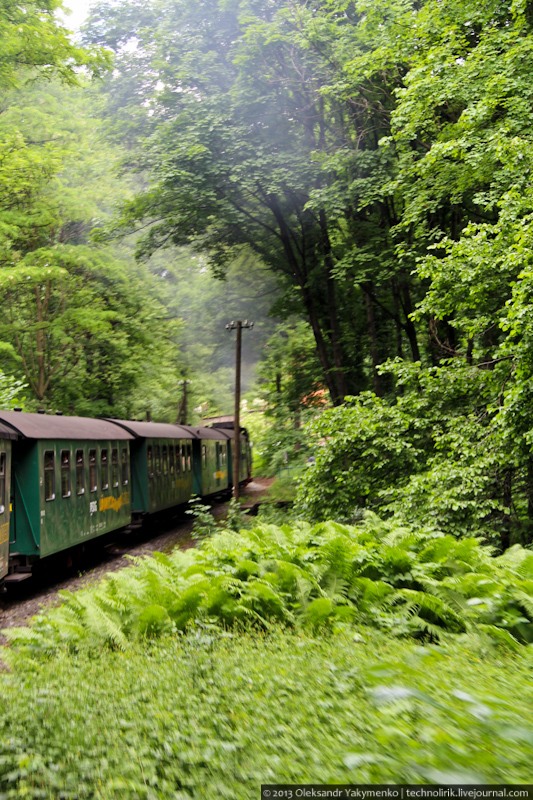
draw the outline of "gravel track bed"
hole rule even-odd
[[[130,558],[150,555],[156,551],[168,552],[176,548],[185,549],[195,546],[195,541],[191,538],[193,522],[182,511],[169,519],[146,523],[141,530],[126,534],[120,534],[115,537],[116,541],[101,547],[92,555],[90,566],[81,571],[71,569],[55,570],[52,576],[43,575],[9,587],[8,592],[0,597],[0,630],[23,625],[44,609],[61,603],[60,591],[68,590],[73,591],[98,581],[108,573],[117,571],[131,564]],[[255,479],[241,495],[245,502],[256,502],[273,481],[269,479]],[[228,504],[220,502],[213,505],[212,512],[216,519],[223,517],[227,512]],[[5,644],[5,638],[0,634],[0,644]]]

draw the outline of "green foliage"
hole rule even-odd
[[[289,472],[281,472],[276,478],[273,483],[266,492],[266,502],[279,502],[292,504],[295,500],[299,480],[303,471],[302,469],[296,470],[293,469]]]
[[[192,496],[188,503],[189,507],[185,513],[194,517],[192,537],[199,540],[207,538],[213,535],[218,529],[218,525],[211,512],[211,507],[203,502],[201,497],[197,496]]]
[[[87,31],[87,40],[112,47],[116,53],[115,72],[108,85],[108,101],[117,122],[126,115],[138,138],[138,153],[127,162],[152,179],[125,208],[117,227],[125,232],[147,224],[138,252],[143,256],[172,244],[193,246],[220,275],[244,252],[252,251],[269,268],[284,292],[275,305],[275,315],[284,319],[304,315],[308,342],[313,343],[309,359],[298,372],[291,369],[291,389],[305,383],[323,386],[335,402],[368,386],[375,365],[384,354],[395,355],[406,336],[414,355],[419,351],[411,318],[413,257],[400,264],[394,257],[393,229],[397,213],[383,191],[396,167],[390,147],[380,152],[379,139],[389,134],[394,90],[402,85],[397,71],[384,69],[381,57],[373,69],[367,53],[383,36],[364,24],[364,17],[335,11],[334,4],[240,2],[223,4],[210,0],[200,8],[187,0],[169,3],[163,0],[144,10],[135,5],[97,7]],[[357,57],[365,60],[365,69],[355,76],[344,68]],[[138,86],[131,90],[132,65],[143,74]],[[371,339],[374,365],[366,363]],[[394,8],[394,17],[402,16],[402,8]]]
[[[19,659],[16,670],[0,673],[0,789],[8,798],[114,800],[165,800],[172,797],[223,797],[247,800],[256,799],[261,782],[338,784],[383,783],[528,783],[533,755],[533,731],[524,711],[533,702],[530,657],[488,652],[472,643],[421,647],[391,639],[373,629],[346,630],[331,636],[273,631],[267,636],[227,636],[207,627],[180,638],[166,636],[122,652],[105,650],[53,657],[37,666],[29,659]]]
[[[240,503],[232,496],[228,505],[227,513],[222,524],[223,528],[231,531],[238,532],[243,529],[250,527],[250,519],[241,509]]]
[[[303,407],[298,413],[296,418],[281,405],[277,405],[264,417],[269,422],[263,429],[259,436],[253,440],[254,474],[265,477],[273,477],[285,470],[298,471],[309,456],[309,451],[306,445],[306,436],[302,426],[311,417],[313,413]]]
[[[455,535],[481,535],[503,550],[514,542],[529,543],[532,536],[531,507],[527,504],[533,475],[526,435],[521,441],[512,436],[509,410],[502,402],[501,385],[509,378],[506,360],[487,371],[451,358],[437,367],[423,369],[421,364],[408,365],[398,360],[382,367],[394,375],[400,391],[395,401],[387,401],[369,394],[353,398],[343,407],[325,412],[307,427],[311,442],[315,441],[316,463],[306,471],[299,488],[297,508],[312,518],[350,520],[358,508],[370,508],[413,524],[428,524]],[[515,396],[516,386],[507,396]]]
[[[351,398],[348,405],[323,412],[309,426],[309,435],[326,443],[316,447],[316,462],[308,467],[299,487],[299,508],[311,518],[324,519],[330,517],[348,519],[361,507],[375,507],[380,503],[381,492],[392,486],[401,486],[408,478],[409,474],[422,467],[425,456],[424,447],[431,432],[420,422],[417,416],[399,406],[393,406],[368,392],[356,398]]]
[[[224,329],[230,319],[253,318],[254,330],[245,332],[242,342],[242,386],[244,392],[252,381],[255,362],[259,359],[272,324],[267,318],[268,310],[277,292],[275,280],[250,251],[242,251],[227,270],[223,280],[217,279],[207,267],[205,259],[196,255],[192,249],[174,248],[155,254],[147,263],[147,267],[154,277],[158,298],[165,308],[165,317],[179,321],[179,377],[162,392],[159,368],[148,393],[161,398],[159,408],[155,402],[151,410],[153,418],[175,421],[183,391],[181,387],[182,380],[187,378],[187,422],[192,425],[206,416],[233,413],[234,403],[235,336]]]
[[[155,636],[171,630],[184,630],[190,625],[213,624],[228,628],[269,630],[275,622],[291,627],[302,625],[335,630],[352,622],[376,627],[397,636],[409,636],[428,641],[439,641],[456,634],[492,639],[514,647],[533,641],[533,554],[516,545],[497,559],[474,537],[458,541],[451,536],[382,522],[370,513],[357,528],[328,521],[314,526],[298,521],[278,527],[263,522],[250,530],[226,531],[206,540],[200,548],[137,560],[134,567],[115,573],[95,587],[63,595],[65,604],[35,618],[31,627],[3,631],[11,643],[6,658],[13,652],[44,654],[66,647],[73,650],[85,644],[123,648],[138,636]]]
[[[227,512],[223,520],[217,522],[211,512],[211,507],[203,502],[201,498],[197,496],[193,496],[189,501],[190,508],[185,512],[194,517],[193,525],[192,538],[200,540],[206,539],[223,530],[238,532],[243,529],[249,527],[249,520],[246,515],[241,509],[239,502],[233,497],[230,500],[227,507]]]
[[[154,0],[152,7],[101,5],[87,38],[117,51],[116,69],[107,86],[108,113],[121,123],[128,116],[127,138],[136,154],[128,159],[148,182],[125,208],[118,227],[125,230],[147,225],[139,250],[146,254],[170,244],[192,246],[219,275],[252,251],[281,287],[273,312],[285,322],[266,344],[262,378],[273,424],[257,442],[262,472],[275,475],[285,459],[302,461],[307,399],[325,388],[336,405],[346,396],[359,395],[344,412],[327,414],[312,427],[317,442],[326,440],[300,489],[300,507],[316,518],[352,519],[363,506],[420,524],[426,521],[453,535],[482,535],[501,548],[533,541],[532,263],[531,115],[532,17],[528,4],[447,0],[351,4],[340,0],[326,2],[232,3]],[[143,78],[132,88],[135,70]]]
[[[303,426],[316,412],[327,404],[327,391],[320,381],[320,366],[316,356],[316,347],[309,324],[294,322],[277,325],[276,333],[265,343],[263,358],[258,369],[258,392],[265,402],[264,418],[266,423],[253,438],[255,455],[254,474],[272,477],[285,468],[296,469],[304,463],[309,456]]]
[[[67,83],[76,84],[79,79],[79,68],[84,67],[97,76],[109,66],[108,54],[100,49],[84,49],[74,45],[70,39],[68,30],[61,26],[55,13],[62,6],[59,0],[38,0],[26,3],[23,7],[12,0],[2,0],[0,7],[0,84],[3,88],[20,86],[25,80],[35,80],[36,75],[42,79],[50,79],[57,76]]]
[[[43,406],[72,413],[126,417],[152,410],[145,405],[149,379],[155,372],[160,381],[177,361],[176,343],[180,325],[166,317],[159,295],[158,278],[135,263],[125,247],[120,251],[109,246],[91,246],[87,240],[94,219],[105,217],[113,203],[128,195],[129,187],[113,176],[118,150],[102,142],[102,126],[94,116],[96,99],[85,81],[83,86],[65,88],[59,84],[31,85],[4,93],[0,121],[0,295],[5,312],[0,328],[3,358],[9,371],[28,384],[28,409]],[[175,394],[177,374],[172,375]]]
[[[25,397],[20,394],[27,386],[21,381],[16,380],[13,376],[9,376],[0,370],[0,408],[8,410],[18,406],[22,408],[24,404]]]

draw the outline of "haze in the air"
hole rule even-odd
[[[83,23],[86,19],[88,15],[90,7],[92,4],[91,0],[65,0],[64,4],[65,8],[70,10],[71,14],[67,16],[65,14],[65,24],[73,30],[77,30]]]

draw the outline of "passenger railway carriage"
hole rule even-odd
[[[103,420],[0,411],[0,421],[7,424],[18,434],[13,442],[11,506],[9,546],[12,565],[19,567],[127,525],[131,518],[130,471],[129,441],[134,438],[126,430]]]
[[[199,427],[193,429],[196,437],[193,443],[195,474],[194,492],[198,495],[207,496],[228,490],[232,484],[232,474],[230,466],[231,446],[228,435],[225,431],[214,428]]]
[[[194,493],[205,497],[226,492],[232,489],[232,462],[233,430],[227,429],[193,427],[149,422],[71,417],[0,410],[0,580],[18,580],[30,574],[32,565],[41,559],[129,525],[140,517],[186,503]],[[250,450],[246,432],[241,428],[241,457],[240,484],[250,480]]]
[[[118,420],[112,419],[113,423],[127,431],[134,437],[131,443],[132,509],[135,515],[154,513],[187,502],[194,493],[192,450],[194,436],[190,429],[182,426],[162,423]]]
[[[11,492],[11,475],[12,443],[17,437],[16,433],[6,425],[0,424],[0,582],[8,572],[9,548],[9,533],[11,510],[11,504],[10,500]]]
[[[239,483],[245,483],[251,479],[252,460],[251,447],[248,436],[248,431],[244,428],[240,428],[240,456]],[[230,483],[232,482],[233,470],[232,458],[234,441],[234,430],[229,423],[220,422],[222,423],[214,423],[212,429],[208,428],[207,430],[215,430],[221,433],[225,433],[229,441],[228,468],[228,472]]]

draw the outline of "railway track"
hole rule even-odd
[[[195,546],[196,541],[191,537],[193,522],[181,507],[170,514],[155,520],[148,518],[141,528],[128,533],[120,532],[92,541],[83,552],[83,558],[77,562],[65,563],[65,553],[56,563],[52,561],[28,580],[9,586],[8,591],[0,596],[0,630],[24,625],[44,608],[61,603],[59,592],[67,590],[74,591],[97,581],[107,574],[124,568],[130,564],[130,557],[150,555],[156,551],[169,552],[177,547],[184,549]],[[262,494],[273,481],[261,480],[252,482],[243,493],[243,498],[248,508],[256,506]],[[215,502],[211,510],[216,519],[221,518],[227,513],[228,502]],[[5,637],[0,635],[0,644],[5,643]]]
[[[7,592],[0,596],[0,630],[25,624],[44,608],[61,603],[59,592],[67,590],[74,591],[97,581],[107,574],[124,568],[131,562],[128,557],[149,555],[156,551],[170,551],[177,547],[186,549],[195,545],[195,540],[191,537],[193,523],[183,510],[167,518],[146,523],[140,529],[127,533],[116,533],[105,541],[96,540],[83,553],[83,559],[66,563],[64,558],[46,565],[45,569],[38,570],[29,580],[9,586]],[[227,508],[227,502],[213,504],[212,513],[216,518],[223,516]],[[0,644],[6,640],[0,635]]]

